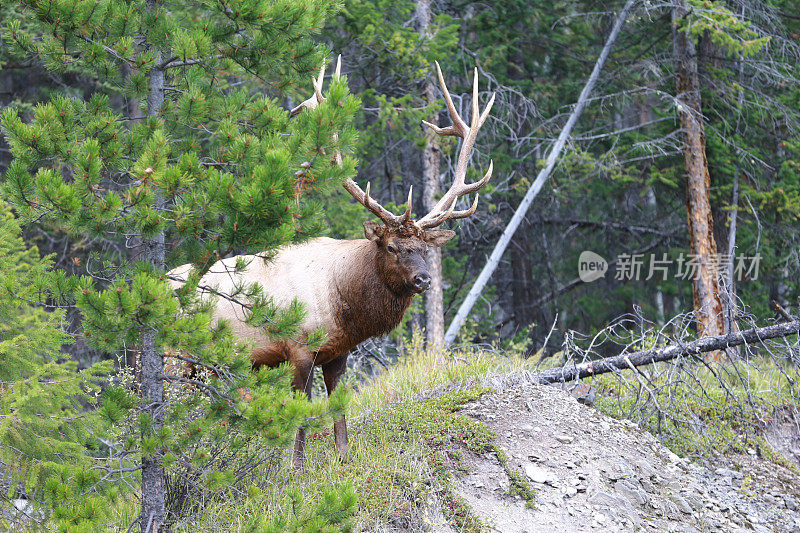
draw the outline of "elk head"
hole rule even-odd
[[[370,196],[370,184],[363,190],[350,178],[344,184],[344,188],[360,203],[379,218],[384,224],[368,221],[364,223],[365,237],[377,245],[377,265],[381,278],[396,294],[423,293],[430,285],[431,280],[425,260],[428,247],[441,247],[456,235],[454,231],[435,229],[446,221],[468,217],[476,211],[478,200],[477,191],[491,179],[493,167],[492,161],[482,180],[469,184],[465,183],[467,168],[479,130],[487,118],[495,98],[494,93],[483,112],[479,114],[478,103],[478,72],[474,70],[471,125],[467,126],[456,109],[446,85],[438,62],[436,62],[437,75],[453,124],[444,128],[422,121],[439,135],[462,137],[462,141],[452,185],[428,214],[416,221],[411,219],[412,191],[410,187],[405,211],[401,216],[391,213]],[[324,63],[318,77],[312,80],[315,94],[290,111],[292,115],[314,108],[325,100],[322,91],[325,68]],[[470,209],[455,211],[456,202],[460,197],[476,192]],[[338,80],[341,74],[341,56],[339,56],[333,76],[333,80]],[[342,164],[341,154],[337,151],[332,157],[338,166]]]
[[[494,101],[494,94],[481,114],[478,108],[478,79],[477,68],[474,73],[471,124],[467,125],[457,112],[443,78],[441,70],[437,61],[436,66],[439,82],[454,125],[441,128],[427,122],[422,122],[441,136],[457,136],[463,139],[457,162],[453,184],[428,214],[416,221],[411,219],[412,191],[410,187],[405,212],[401,215],[394,215],[370,197],[370,185],[364,191],[352,180],[348,179],[343,186],[351,195],[382,221],[382,225],[368,220],[364,224],[366,238],[376,243],[378,250],[377,259],[379,272],[383,280],[396,293],[421,293],[429,287],[431,279],[426,264],[425,257],[429,247],[441,247],[456,235],[454,231],[435,229],[446,221],[468,217],[476,211],[478,200],[477,191],[487,183],[491,177],[493,166],[491,162],[483,179],[470,184],[465,183],[467,169],[478,132],[488,116]],[[470,209],[454,211],[457,199],[471,193],[477,193]]]

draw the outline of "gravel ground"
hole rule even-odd
[[[465,452],[470,473],[459,478],[457,492],[496,532],[509,533],[611,531],[757,531],[800,532],[800,476],[790,470],[751,456],[730,456],[702,465],[678,457],[659,443],[656,438],[627,421],[618,421],[579,403],[571,396],[557,388],[532,385],[521,376],[506,376],[488,384],[499,390],[465,406],[462,412],[488,424],[498,434],[498,444],[507,453],[512,467],[526,474],[537,490],[536,509],[526,509],[524,501],[507,493],[509,481],[496,457]],[[453,531],[437,519],[432,528],[436,531]]]

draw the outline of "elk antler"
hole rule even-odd
[[[290,112],[291,116],[295,116],[305,109],[311,110],[317,107],[317,105],[325,101],[325,98],[322,94],[323,81],[326,68],[325,61],[323,63],[317,79],[312,78],[312,83],[314,90],[314,94],[306,100],[294,108]],[[338,55],[336,67],[332,78],[337,81],[340,77],[341,71],[341,55]]]
[[[395,215],[381,205],[369,195],[370,191],[370,184],[368,183],[365,191],[360,188],[352,179],[347,179],[344,184],[344,188],[360,203],[364,205],[367,209],[377,216],[388,226],[399,227],[405,225],[410,221],[412,205],[412,194],[413,186],[409,188],[407,204],[405,212],[401,215]]]
[[[377,216],[386,224],[392,226],[402,226],[410,222],[412,203],[412,190],[410,187],[406,211],[401,215],[394,215],[369,196],[370,188],[369,184],[364,192],[353,180],[348,178],[344,184],[344,188],[360,203]],[[290,111],[292,116],[296,115],[306,109],[311,110],[326,100],[322,93],[322,87],[326,66],[324,62],[317,78],[312,80],[314,91],[313,95]],[[333,80],[338,80],[341,73],[341,55],[339,55],[333,76]],[[341,167],[343,159],[337,149],[335,156],[335,162]],[[338,134],[334,133],[334,139],[338,138]]]
[[[453,184],[429,213],[415,223],[419,231],[439,226],[447,220],[465,218],[473,214],[477,208],[478,198],[477,194],[470,208],[462,211],[454,211],[457,199],[467,194],[475,192],[484,186],[491,178],[494,162],[490,162],[489,168],[482,179],[471,184],[465,184],[467,166],[473,150],[478,131],[486,120],[494,102],[495,94],[492,95],[482,114],[478,112],[478,75],[477,67],[474,71],[471,124],[468,128],[456,109],[446,85],[438,62],[436,62],[437,75],[450,114],[454,125],[441,128],[425,121],[422,122],[436,133],[443,136],[460,136],[463,140],[457,163]]]
[[[412,190],[410,186],[405,213],[401,215],[394,215],[370,196],[370,184],[366,186],[366,191],[362,190],[356,182],[348,178],[343,187],[360,203],[377,216],[388,226],[398,227],[407,225],[419,231],[439,226],[447,220],[465,218],[471,215],[477,210],[478,194],[468,210],[454,211],[456,200],[465,195],[475,192],[486,184],[491,177],[493,166],[492,162],[483,178],[477,182],[467,185],[465,181],[467,167],[474,145],[478,131],[485,121],[492,107],[495,97],[494,93],[482,114],[478,115],[478,74],[476,68],[474,74],[471,124],[468,128],[456,110],[446,85],[438,62],[436,62],[437,74],[454,125],[442,128],[424,121],[423,123],[434,130],[437,134],[458,136],[464,139],[459,156],[453,184],[435,206],[432,211],[416,222],[411,221],[412,199]],[[316,79],[311,78],[315,94],[291,110],[291,115],[297,115],[305,109],[313,109],[326,100],[322,93],[323,81],[326,67],[324,63]],[[338,81],[341,71],[341,57],[339,55],[333,79]],[[342,165],[341,154],[337,151],[335,158],[337,165]]]

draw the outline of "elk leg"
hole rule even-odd
[[[347,354],[322,366],[324,380],[329,397],[336,387],[346,368],[347,358]],[[334,423],[334,435],[336,448],[342,461],[346,462],[349,461],[349,451],[346,422],[344,414],[341,418]]]
[[[294,368],[293,388],[305,393],[310,402],[312,395],[313,371],[313,358],[306,360],[296,360],[292,361]],[[306,431],[303,427],[299,428],[296,436],[293,454],[293,467],[297,470],[302,470],[304,464],[305,454],[305,447]]]

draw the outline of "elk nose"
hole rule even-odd
[[[414,282],[415,288],[419,290],[419,291],[423,291],[427,290],[430,286],[431,282],[431,278],[429,274],[425,272],[417,274],[414,278]]]

